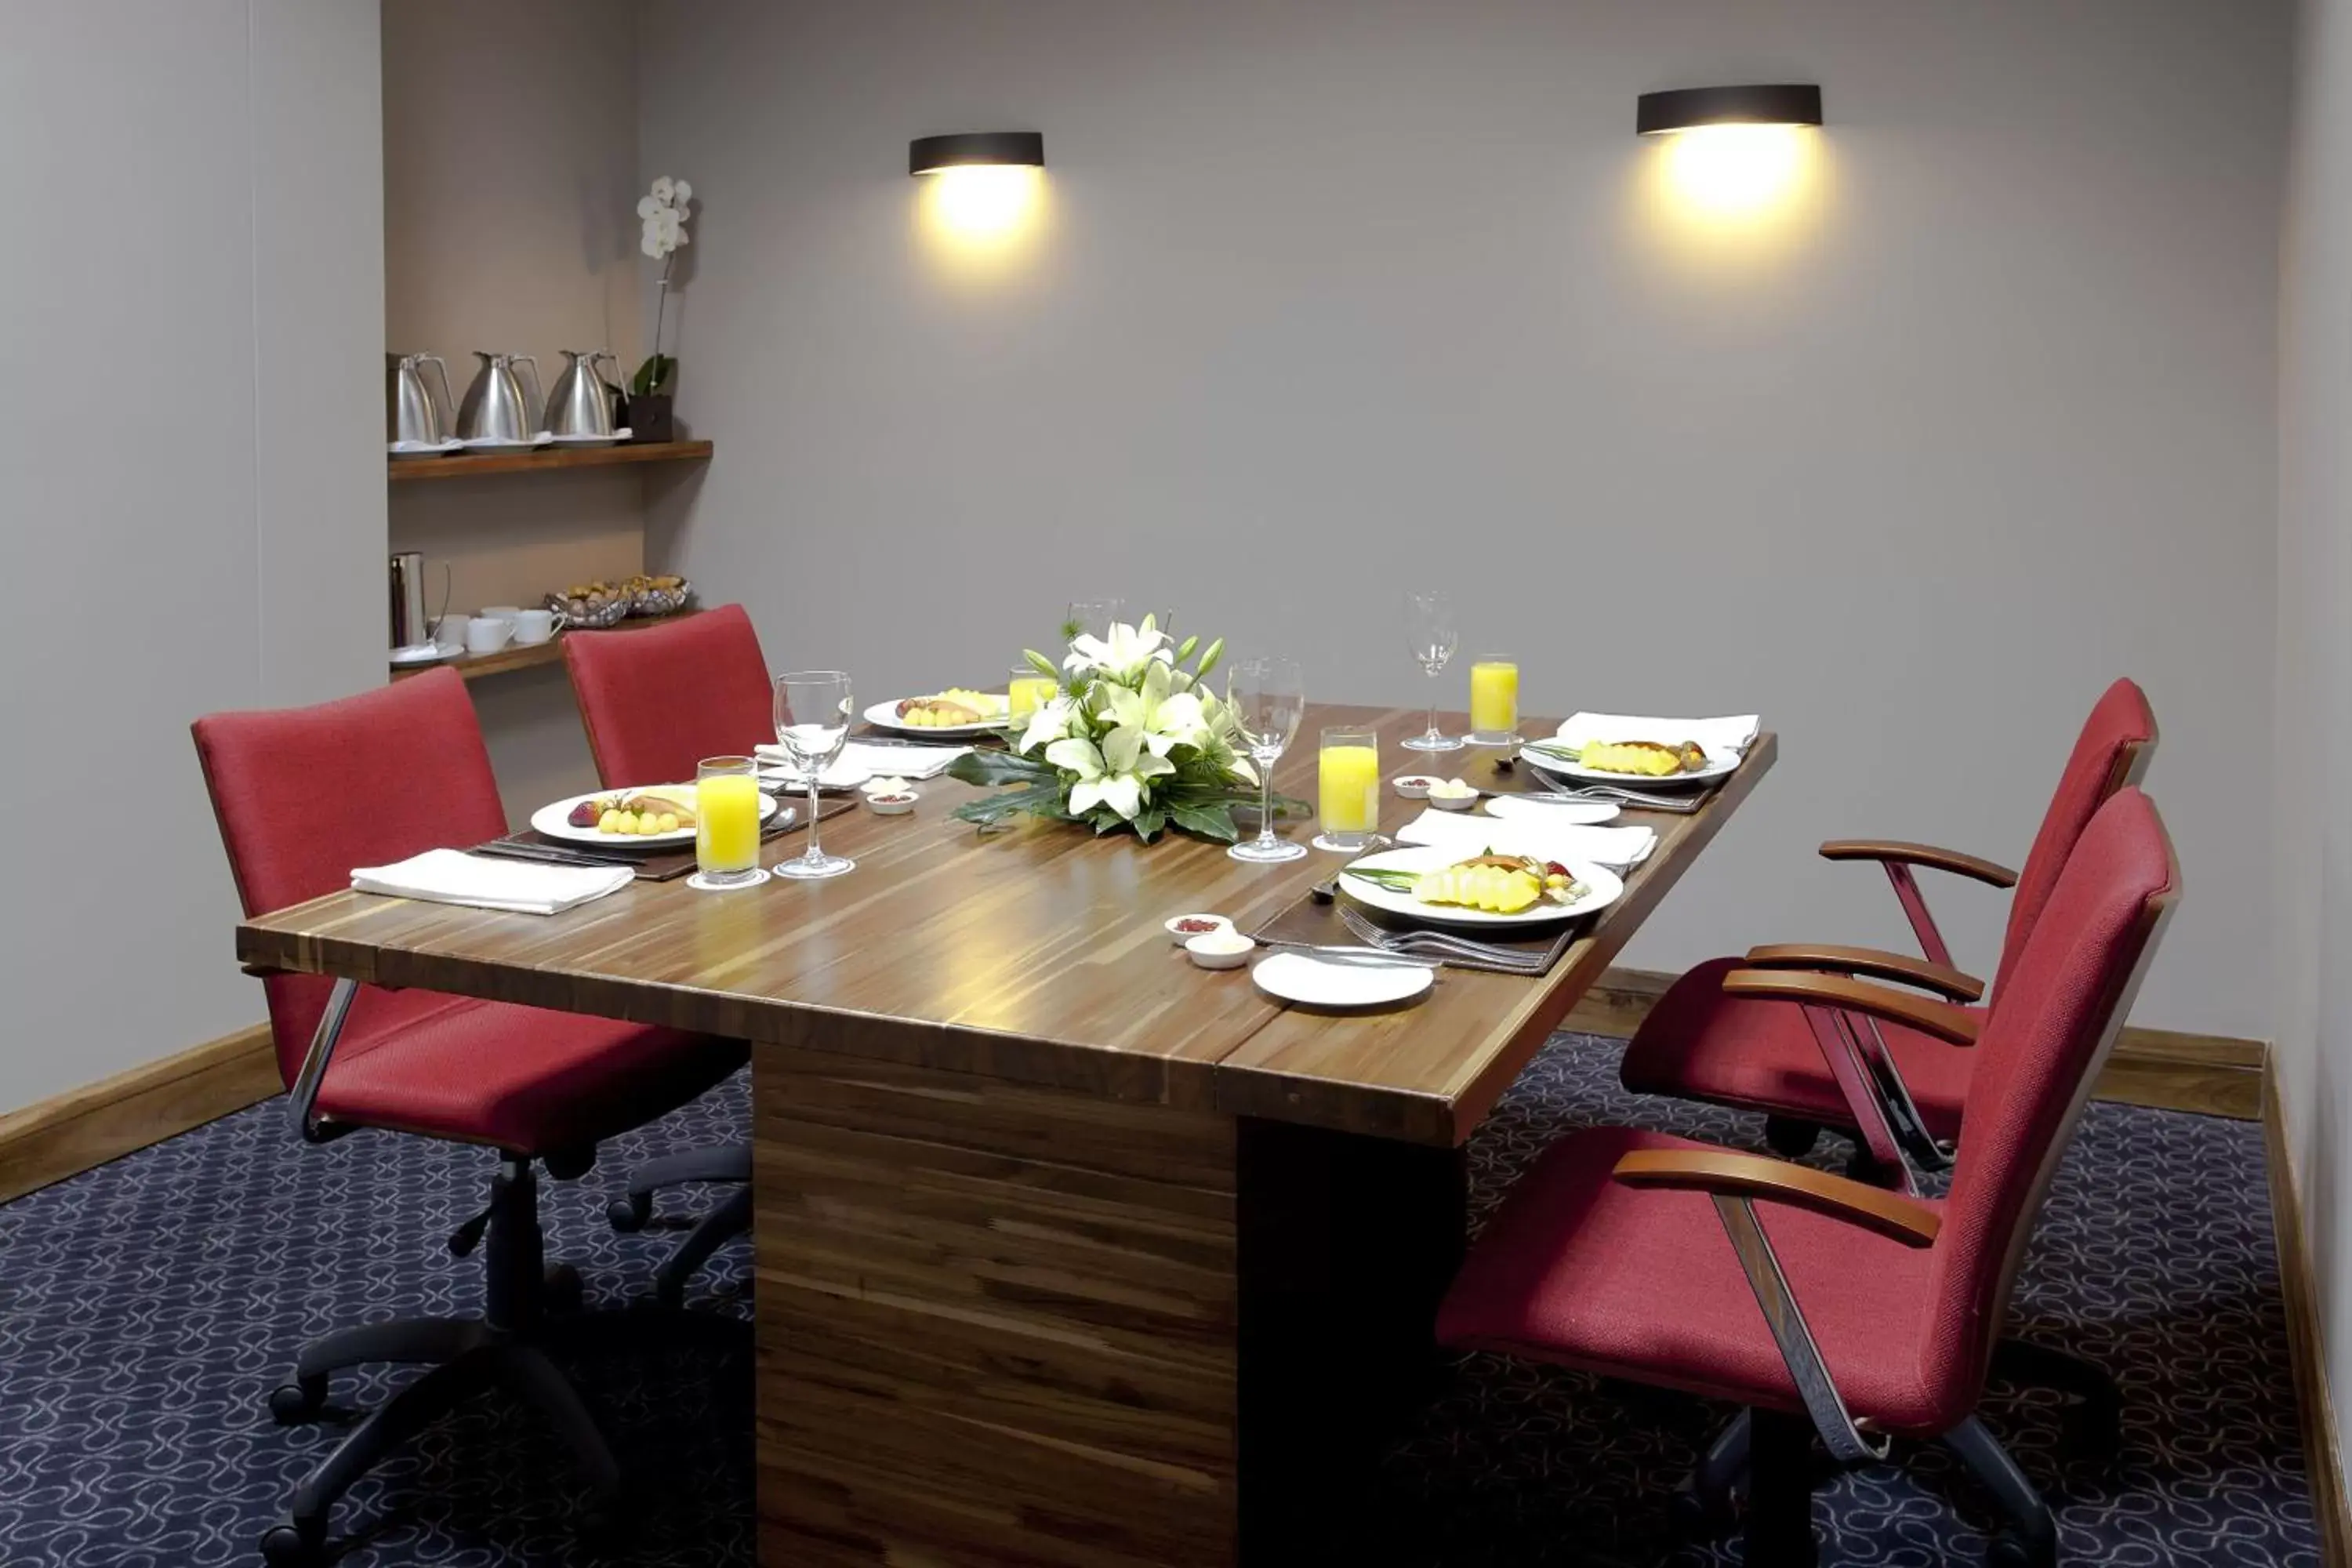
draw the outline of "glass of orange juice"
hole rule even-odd
[[[696,840],[698,886],[719,889],[744,888],[766,881],[768,874],[759,866],[761,797],[752,757],[721,756],[703,760],[698,765]]]
[[[1009,721],[1017,725],[1051,700],[1058,691],[1058,681],[1042,674],[1033,666],[1024,663],[1013,668],[1008,679]]]
[[[1378,826],[1381,784],[1377,731],[1366,727],[1337,727],[1321,730],[1318,757],[1318,813],[1323,831],[1312,841],[1317,848],[1349,853],[1360,851]]]
[[[1519,669],[1514,659],[1500,654],[1486,654],[1476,658],[1470,669],[1471,742],[1477,744],[1504,745],[1517,742],[1519,710]]]

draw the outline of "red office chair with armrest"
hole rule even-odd
[[[411,990],[395,992],[317,976],[275,973],[263,977],[271,1026],[297,1131],[313,1142],[369,1127],[486,1147],[498,1157],[488,1205],[450,1239],[459,1255],[485,1246],[485,1310],[479,1318],[419,1319],[352,1326],[306,1345],[269,1405],[282,1423],[319,1415],[332,1372],[376,1361],[432,1365],[361,1422],[297,1489],[287,1520],[263,1537],[263,1552],[273,1565],[320,1562],[332,1503],[369,1468],[436,1416],[478,1390],[495,1384],[546,1415],[608,1499],[619,1478],[611,1451],[576,1393],[542,1348],[587,1331],[592,1314],[577,1314],[578,1276],[543,1264],[534,1164],[565,1179],[585,1173],[597,1143],[695,1098],[741,1064],[740,1044],[626,1023]],[[265,913],[347,887],[352,868],[499,837],[507,828],[486,748],[462,680],[446,669],[313,709],[211,715],[194,723],[194,740],[245,911]]]
[[[1658,1133],[1616,1127],[1575,1132],[1547,1150],[1478,1238],[1440,1311],[1439,1337],[1450,1345],[1512,1354],[1739,1403],[1748,1412],[1709,1458],[1699,1489],[1717,1502],[1740,1468],[1748,1473],[1748,1563],[1811,1563],[1811,1433],[1843,1464],[1884,1458],[1888,1437],[1943,1439],[1995,1493],[2016,1526],[1995,1548],[1998,1559],[2039,1566],[2055,1561],[2055,1527],[2045,1503],[1974,1413],[1988,1376],[1999,1374],[1998,1331],[2037,1211],[2177,897],[2178,872],[2158,816],[2143,794],[2127,787],[2099,809],[2011,964],[1978,1039],[1949,1194],[1939,1202],[1896,1194],[1812,1170]],[[1821,977],[1740,970],[1724,982],[1733,994],[1822,1005]],[[1864,980],[1833,979],[1839,1008],[1922,1022],[1910,999]]]
[[[755,631],[742,605],[730,604],[669,625],[625,633],[572,632],[562,643],[594,763],[604,787],[620,788],[692,780],[701,759],[719,755],[751,755],[757,744],[774,742],[772,687]],[[728,1239],[751,1228],[751,1145],[739,1142],[667,1155],[633,1169],[625,1194],[608,1205],[608,1217],[617,1229],[635,1232],[650,1221],[654,1193],[680,1184],[721,1182],[743,1184],[699,1221],[656,1273],[656,1299],[672,1306],[682,1300],[686,1280]]]
[[[1912,874],[1925,866],[2015,890],[1992,994],[1996,999],[2077,841],[2102,803],[2143,773],[2157,740],[2155,719],[2142,690],[2128,679],[2114,681],[2086,718],[2021,874],[1960,853],[1894,841],[1832,841],[1820,849],[1828,858],[1874,860],[1885,868],[1926,955],[1924,960],[1872,949],[1813,944],[1772,945],[1700,964],[1676,980],[1639,1026],[1622,1060],[1621,1079],[1627,1089],[1765,1111],[1771,1145],[1790,1156],[1804,1152],[1822,1125],[1853,1131],[1854,1119],[1804,1011],[1785,1002],[1726,994],[1723,978],[1742,968],[1810,969],[1896,981],[1966,1006],[1985,994],[1983,983],[1958,972]],[[1903,1022],[1822,1018],[1823,1027],[1856,1031],[1901,1150],[1923,1166],[1941,1166],[1958,1126],[1970,1079],[1970,1053]],[[1968,1023],[1982,1024],[1983,1008],[1967,1006]]]

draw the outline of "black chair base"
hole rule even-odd
[[[627,1234],[640,1230],[652,1217],[654,1194],[663,1188],[688,1184],[721,1182],[740,1184],[739,1189],[702,1217],[656,1273],[656,1300],[671,1309],[682,1304],[686,1281],[728,1240],[749,1230],[751,1223],[751,1151],[748,1142],[693,1149],[652,1161],[632,1171],[625,1194],[608,1205],[607,1218],[614,1227]]]
[[[576,1459],[597,1500],[592,1506],[600,1524],[625,1516],[617,1505],[621,1474],[615,1456],[557,1359],[613,1342],[635,1343],[662,1314],[580,1311],[580,1278],[567,1266],[544,1266],[531,1161],[505,1152],[493,1184],[485,1236],[485,1311],[481,1317],[398,1320],[341,1330],[303,1347],[292,1380],[271,1392],[268,1407],[281,1424],[313,1419],[325,1412],[331,1373],[370,1363],[419,1363],[431,1368],[362,1418],[296,1489],[287,1517],[263,1535],[259,1548],[272,1568],[304,1568],[328,1560],[331,1508],[370,1469],[438,1417],[486,1388],[499,1387],[547,1419]],[[741,1337],[741,1323],[712,1322],[708,1332]]]

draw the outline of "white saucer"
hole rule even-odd
[[[1433,970],[1419,964],[1377,965],[1322,962],[1306,954],[1284,952],[1263,959],[1252,973],[1258,988],[1284,1001],[1321,1007],[1359,1007],[1389,1005],[1412,999],[1429,989],[1433,983]]]
[[[390,663],[395,666],[417,666],[434,663],[450,656],[434,643],[426,643],[393,649],[390,654]]]
[[[551,435],[547,437],[551,445],[562,447],[596,447],[614,445],[628,441],[634,434],[629,427],[622,427],[606,436],[583,435]]]

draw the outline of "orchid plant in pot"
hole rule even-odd
[[[671,396],[677,367],[676,358],[662,353],[663,331],[667,322],[667,304],[678,250],[691,241],[687,229],[692,189],[688,182],[663,176],[654,180],[647,195],[638,202],[636,211],[641,222],[640,249],[646,257],[664,263],[659,279],[656,328],[651,353],[631,379],[628,418],[634,441],[668,441],[676,437]]]
[[[1025,651],[1027,662],[1057,683],[1056,695],[1003,733],[1010,750],[969,752],[948,770],[949,776],[977,784],[1009,788],[959,806],[953,815],[988,829],[1024,815],[1090,826],[1097,836],[1130,829],[1148,843],[1168,826],[1229,844],[1238,837],[1231,806],[1259,802],[1259,781],[1230,709],[1204,682],[1223,651],[1221,638],[1202,649],[1196,636],[1175,646],[1147,615],[1139,625],[1113,624],[1103,637],[1076,635],[1061,665],[1034,650]],[[1305,803],[1276,795],[1272,804],[1282,814],[1304,813]]]

